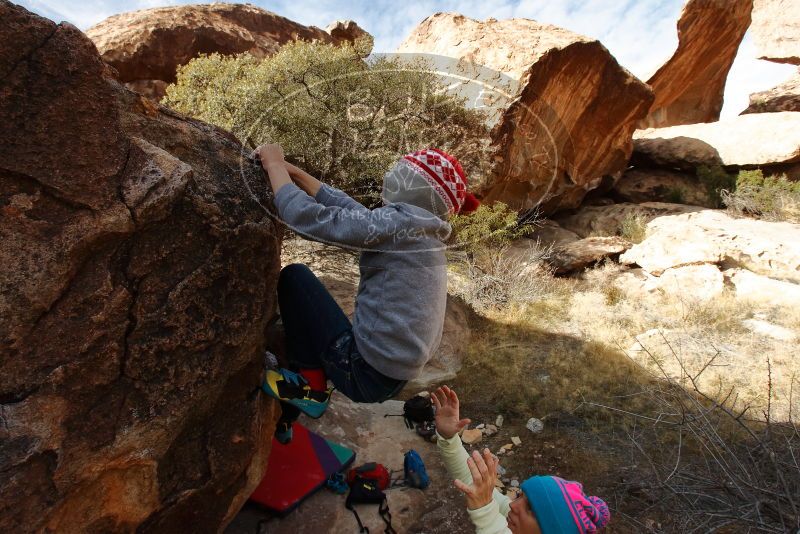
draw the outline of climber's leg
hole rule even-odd
[[[278,441],[284,444],[290,443],[293,434],[292,429],[293,423],[298,419],[301,412],[299,409],[286,402],[281,402],[282,413],[277,423],[275,431],[275,436]]]
[[[307,266],[300,264],[292,264],[282,268],[278,283],[278,298],[285,334],[288,359],[311,384],[316,380],[309,368],[324,369],[325,374],[339,391],[356,402],[381,402],[398,394],[406,382],[384,376],[366,363],[358,352],[353,338],[351,323],[325,287]]]
[[[284,329],[287,359],[291,368],[300,375],[285,369],[267,371],[263,387],[265,392],[283,402],[284,414],[276,430],[276,438],[287,441],[291,439],[291,425],[301,411],[314,418],[322,416],[327,407],[331,393],[327,389],[327,380],[323,367],[322,354],[331,342],[343,332],[351,329],[350,321],[323,285],[306,265],[292,264],[282,269],[278,282],[278,300]]]
[[[359,353],[353,337],[352,328],[341,335],[329,348],[323,356],[326,374],[339,391],[355,402],[368,403],[380,403],[397,395],[405,387],[406,381],[396,379],[383,375],[367,363]]]
[[[290,264],[281,270],[278,283],[278,300],[286,338],[287,356],[290,362],[300,368],[319,368],[323,366],[322,355],[335,339],[351,327],[350,321],[321,282],[305,264]]]

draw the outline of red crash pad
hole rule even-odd
[[[295,508],[306,498],[325,485],[328,478],[335,473],[345,470],[355,460],[355,452],[339,444],[333,443],[310,431],[298,423],[293,424],[293,440],[285,446],[273,438],[267,471],[261,482],[249,499],[281,515],[287,514]]]

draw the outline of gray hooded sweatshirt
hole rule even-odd
[[[313,198],[292,183],[280,187],[275,197],[275,204],[282,221],[299,234],[314,240],[360,251],[360,279],[353,322],[354,336],[357,348],[367,363],[384,375],[399,380],[415,379],[440,343],[445,313],[447,285],[445,242],[451,231],[448,223],[425,209],[403,202],[391,203],[371,211],[338,189],[324,184]]]

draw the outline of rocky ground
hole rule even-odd
[[[356,465],[372,461],[381,463],[402,475],[403,454],[410,449],[418,450],[433,481],[428,489],[396,488],[388,491],[388,501],[394,526],[400,532],[431,532],[430,527],[442,528],[437,532],[460,532],[458,525],[468,523],[468,519],[455,489],[451,485],[443,465],[438,457],[435,444],[428,442],[406,427],[402,417],[383,417],[402,413],[403,402],[398,400],[387,401],[379,405],[360,405],[352,402],[342,395],[335,394],[329,411],[318,421],[302,421],[312,430],[327,438],[344,444],[356,451]],[[226,531],[227,534],[252,534],[260,521],[264,520],[260,532],[280,534],[287,533],[310,534],[322,532],[355,532],[359,529],[353,514],[344,507],[345,497],[324,489],[309,498],[285,518],[273,518],[252,505],[244,509]],[[361,505],[358,510],[364,524],[373,532],[381,532],[384,526],[375,506]]]

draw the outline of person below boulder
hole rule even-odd
[[[602,530],[610,520],[610,513],[607,505],[601,498],[585,495],[581,484],[552,476],[534,476],[521,483],[522,494],[513,500],[499,492],[495,485],[499,460],[486,448],[482,454],[474,450],[471,457],[464,448],[458,433],[470,423],[470,419],[461,419],[459,400],[455,392],[444,385],[432,393],[438,438],[437,445],[449,474],[455,479],[454,484],[466,497],[469,515],[476,528],[476,534],[583,534]]]
[[[360,277],[353,324],[306,265],[294,264],[283,267],[278,280],[278,300],[285,333],[288,361],[298,372],[286,370],[268,371],[263,387],[266,392],[281,401],[284,411],[275,434],[282,443],[290,441],[292,423],[302,411],[312,417],[320,417],[329,403],[330,391],[325,389],[328,381],[355,402],[382,402],[397,395],[409,380],[417,377],[440,343],[445,313],[447,285],[445,242],[452,230],[446,219],[452,214],[472,212],[480,203],[467,190],[467,179],[457,159],[442,151],[428,148],[404,156],[384,175],[382,193],[383,206],[370,210],[343,192],[325,184],[285,160],[281,146],[267,143],[254,151],[267,173],[275,196],[275,206],[282,221],[303,237],[360,252]]]

